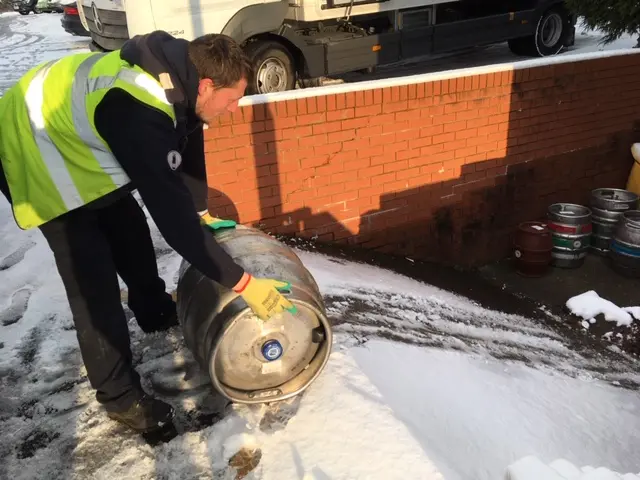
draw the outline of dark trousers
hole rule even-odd
[[[96,391],[96,399],[107,408],[115,411],[125,409],[142,394],[139,376],[133,367],[128,327],[121,301],[118,273],[129,289],[128,303],[140,326],[150,326],[162,316],[175,311],[175,304],[165,290],[165,283],[159,276],[149,228],[143,211],[130,193],[99,208],[92,209],[85,207],[70,212],[40,227],[53,253],[58,271],[64,284],[71,309],[81,352],[90,383]],[[0,168],[0,189],[10,199],[5,179]]]

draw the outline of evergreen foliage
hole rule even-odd
[[[599,29],[605,34],[604,43],[609,43],[619,38],[626,33],[633,35],[640,34],[640,0],[566,0],[566,3],[570,10],[578,14],[589,29]]]

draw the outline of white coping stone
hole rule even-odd
[[[319,96],[346,93],[366,90],[408,85],[469,76],[508,71],[524,69],[549,65],[577,62],[615,56],[640,54],[640,49],[629,48],[596,52],[590,52],[572,55],[560,55],[520,61],[511,63],[487,65],[478,67],[466,68],[391,78],[306,88],[274,93],[245,96],[239,101],[239,106],[246,106]]]

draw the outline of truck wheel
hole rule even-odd
[[[264,42],[256,41],[247,45],[246,52],[252,62],[254,71],[254,75],[247,88],[248,94],[263,94],[291,90],[295,87],[296,74],[293,58],[285,47],[278,42],[272,41]]]
[[[517,55],[539,57],[550,56],[558,54],[564,47],[571,32],[570,23],[570,19],[567,13],[561,8],[556,7],[548,10],[540,17],[533,36],[509,40],[509,46],[511,51]]]

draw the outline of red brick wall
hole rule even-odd
[[[465,265],[481,264],[508,255],[512,231],[519,222],[543,217],[549,204],[557,201],[587,203],[591,189],[599,187],[624,187],[632,162],[629,146],[640,137],[634,127],[640,119],[640,55],[633,54],[382,88],[333,94],[317,90],[317,96],[243,107],[205,132],[210,211],[274,233],[316,237],[319,241],[348,243],[398,254]]]

